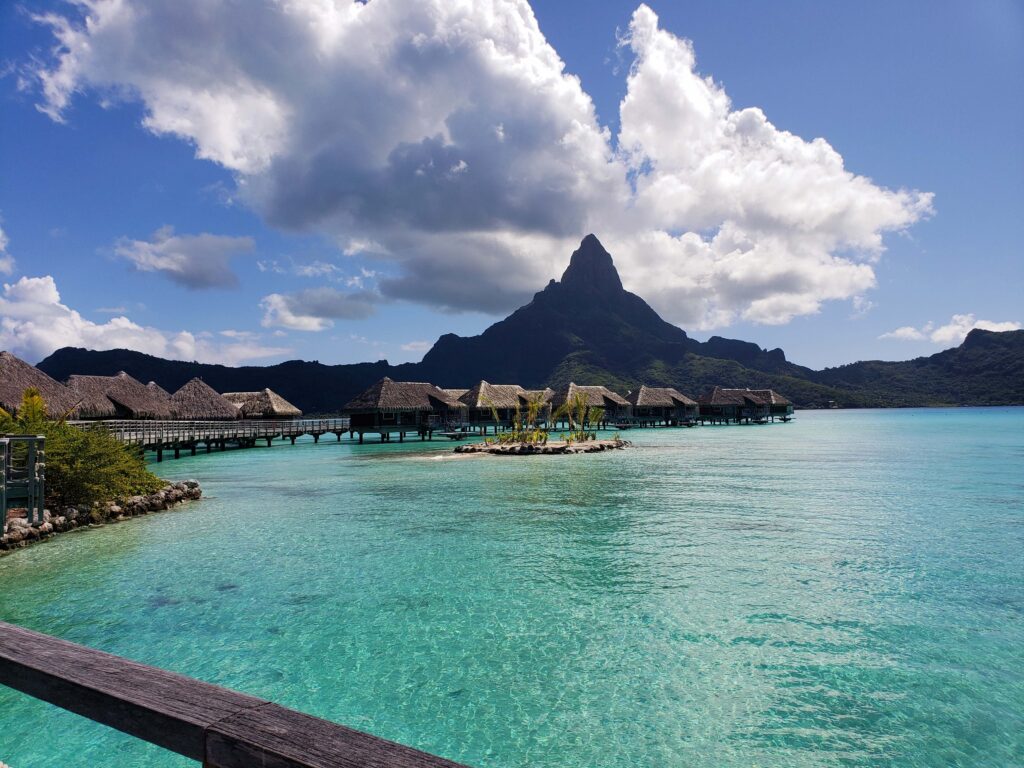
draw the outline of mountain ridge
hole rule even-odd
[[[306,412],[331,413],[385,374],[395,379],[430,381],[442,387],[466,387],[482,379],[534,388],[565,385],[568,381],[601,383],[624,391],[640,384],[676,387],[695,396],[716,385],[777,389],[801,406],[823,406],[832,401],[851,407],[959,404],[1023,404],[1024,396],[1024,331],[994,332],[973,330],[961,345],[929,356],[901,362],[865,361],[817,371],[788,361],[782,349],[768,350],[750,342],[714,336],[704,343],[690,338],[684,330],[663,320],[642,298],[624,289],[611,256],[592,233],[582,240],[560,280],[551,280],[531,301],[475,336],[442,335],[419,363],[390,364],[386,361],[335,365],[293,360],[270,366],[227,366],[166,360],[127,350],[94,351],[65,347],[48,356],[38,367],[60,381],[72,374],[111,375],[122,369],[143,381],[153,380],[172,391],[197,374],[220,392],[272,388]]]

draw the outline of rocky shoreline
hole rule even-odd
[[[49,538],[59,533],[116,522],[128,518],[167,510],[201,497],[202,491],[197,480],[188,480],[169,484],[156,493],[144,496],[134,496],[120,502],[110,502],[66,508],[56,516],[48,510],[44,511],[42,523],[29,524],[25,517],[12,517],[13,510],[9,510],[0,538],[0,555]]]
[[[515,443],[511,444],[489,443],[477,443],[461,445],[454,449],[454,453],[467,454],[512,455],[558,455],[592,453],[622,449],[633,445],[629,441],[618,439],[608,439],[583,442],[567,443],[563,441],[538,444]]]

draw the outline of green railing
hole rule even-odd
[[[0,529],[6,520],[7,510],[12,506],[27,509],[28,523],[43,522],[45,483],[45,437],[40,435],[7,435],[0,437]]]

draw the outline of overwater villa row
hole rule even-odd
[[[618,428],[766,422],[791,419],[793,404],[773,390],[715,387],[695,400],[674,388],[641,386],[622,395],[604,386],[570,384],[560,389],[529,389],[513,384],[494,384],[481,380],[469,389],[442,388],[428,382],[400,382],[384,377],[341,408],[344,419],[322,420],[299,427],[302,411],[271,390],[219,393],[199,378],[192,379],[172,394],[151,381],[146,385],[123,371],[113,376],[72,375],[63,384],[8,352],[0,352],[0,408],[14,414],[24,391],[35,387],[45,400],[50,417],[105,422],[127,441],[161,452],[164,447],[194,451],[197,443],[223,448],[226,441],[240,445],[310,434],[316,439],[325,433],[357,435],[361,443],[366,433],[379,435],[382,441],[413,436],[429,440],[436,432],[451,436],[476,433],[484,435],[509,429],[517,421],[530,421],[550,429],[565,427]],[[163,423],[170,421],[205,425],[199,432]],[[254,427],[243,431],[229,426],[233,421]],[[276,428],[273,423],[296,425],[294,429]]]
[[[193,378],[172,394],[153,382],[144,384],[123,371],[113,376],[73,375],[63,384],[4,350],[0,355],[0,407],[13,414],[20,405],[22,394],[28,388],[36,388],[44,398],[50,417],[86,420],[158,420],[225,421],[243,419],[274,420],[288,420],[302,417],[302,411],[271,390],[219,393],[199,378]]]
[[[604,386],[570,384],[562,389],[529,390],[518,385],[479,382],[470,389],[443,388],[427,382],[401,382],[385,377],[345,405],[342,412],[349,417],[349,431],[362,442],[365,434],[378,434],[384,442],[397,434],[400,442],[409,435],[427,439],[440,432],[452,437],[468,432],[486,434],[511,428],[516,420],[525,420],[532,408],[535,423],[551,428],[568,427],[575,421],[594,428],[619,428],[662,426],[694,426],[698,424],[763,423],[776,420],[789,421],[793,413],[793,402],[770,389],[743,389],[715,387],[695,400],[673,388],[641,386],[623,396]]]

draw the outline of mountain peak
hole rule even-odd
[[[562,276],[561,282],[563,286],[586,288],[603,291],[622,291],[623,287],[611,256],[593,233],[588,235],[582,240],[578,249],[572,253],[569,265]]]

